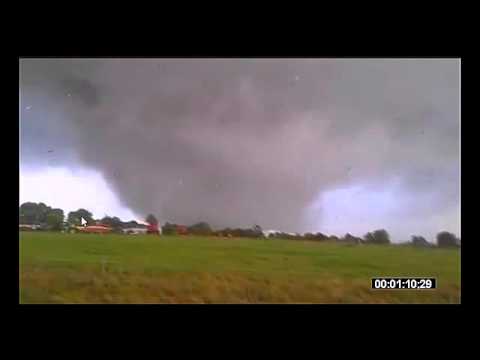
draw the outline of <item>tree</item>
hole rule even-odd
[[[411,242],[413,246],[420,247],[430,247],[431,245],[424,237],[420,236],[412,235],[411,238]]]
[[[26,202],[21,205],[19,210],[20,222],[22,224],[26,224],[30,225],[34,224],[38,222],[38,206],[36,203],[30,202]]]
[[[87,225],[93,225],[95,222],[93,218],[92,213],[87,210],[83,209],[78,209],[77,211],[73,211],[68,213],[67,220],[69,224],[74,225],[81,225],[81,218],[83,218],[86,222],[87,220]]]
[[[240,228],[234,228],[233,230],[232,228],[231,235],[234,237],[243,237],[244,233],[244,231]]]
[[[332,235],[328,237],[328,240],[331,241],[336,242],[340,240],[340,238],[334,235]]]
[[[358,244],[362,243],[362,239],[358,237],[352,235],[348,233],[340,240],[343,242],[350,244]]]
[[[39,203],[38,206],[38,221],[41,223],[46,223],[47,221],[47,217],[51,209],[50,207],[43,203]]]
[[[38,203],[29,202],[23,203],[20,207],[20,222],[23,224],[37,224],[46,223],[48,213],[52,210],[52,209],[43,203]]]
[[[138,228],[136,227],[142,228],[146,228],[146,225],[137,223],[136,221],[132,220],[127,222],[122,223],[122,227],[125,228]]]
[[[46,223],[48,227],[49,230],[55,230],[57,231],[62,230],[63,226],[64,219],[64,215],[63,210],[59,209],[53,209],[53,210],[49,212],[46,216]]]
[[[61,230],[63,226],[64,217],[64,213],[62,209],[57,208],[53,209],[49,206],[43,203],[36,203],[28,202],[22,204],[19,210],[20,224],[39,225],[45,226],[49,229],[56,230]]]
[[[146,218],[146,222],[152,225],[158,225],[158,221],[156,217],[152,214],[149,214]]]
[[[168,222],[166,222],[162,227],[162,234],[165,235],[172,235],[176,234],[176,226],[175,224],[171,224]]]
[[[374,233],[369,232],[364,235],[364,241],[367,243],[374,243],[375,241],[373,234]]]
[[[365,242],[371,244],[390,244],[390,239],[389,235],[387,231],[383,229],[379,229],[381,230],[376,230],[372,233],[370,232],[364,235]]]
[[[314,235],[314,240],[319,241],[323,241],[328,240],[328,236],[320,232],[319,232],[315,234]]]
[[[258,225],[254,225],[252,228],[242,229],[243,228],[227,229],[223,230],[222,232],[227,232],[225,233],[230,234],[234,237],[240,237],[257,238],[262,237],[264,236],[262,228]]]
[[[218,236],[227,237],[232,236],[232,230],[229,228],[224,228],[226,229],[219,230],[216,232]]]
[[[252,229],[253,231],[253,236],[256,237],[264,237],[264,235],[263,230],[261,226],[257,224],[255,224]]]
[[[459,245],[459,239],[452,233],[445,231],[441,231],[443,232],[438,233],[436,239],[437,237],[437,245],[440,247],[458,247]]]
[[[116,217],[112,217],[106,216],[100,220],[101,223],[109,226],[113,228],[114,229],[120,229],[122,228],[124,223],[122,222],[120,218]]]
[[[188,232],[195,235],[210,235],[212,234],[212,230],[209,224],[205,222],[200,222],[188,227]]]

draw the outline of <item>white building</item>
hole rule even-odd
[[[263,233],[265,237],[269,237],[269,235],[274,234],[282,233],[280,232],[282,231],[274,230],[263,230]]]
[[[124,228],[126,229],[122,229],[122,232],[126,234],[146,234],[147,232],[147,228]]]
[[[19,224],[19,228],[22,229],[27,229],[36,230],[40,229],[40,225],[34,225],[36,224],[31,225],[27,224]]]

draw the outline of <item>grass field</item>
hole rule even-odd
[[[101,235],[47,233],[41,232],[20,232],[20,303],[460,303],[460,251],[453,249],[426,249],[401,246],[379,246],[369,245],[351,246],[329,243],[283,240],[229,239],[200,237]],[[371,290],[371,276],[428,276],[437,278],[437,290]]]

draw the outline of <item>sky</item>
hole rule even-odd
[[[80,169],[65,167],[47,167],[38,171],[20,170],[20,192],[19,197],[20,203],[29,202],[43,202],[53,207],[63,209],[65,213],[82,208],[88,209],[97,218],[101,218],[105,216],[116,216],[126,220],[137,219],[142,220],[143,217],[137,215],[121,203],[115,193],[113,193],[108,184],[98,171],[80,168]]]
[[[106,214],[127,220],[144,218],[150,212],[160,220],[188,224],[206,220],[214,227],[249,227],[257,223],[264,228],[293,232],[321,232],[341,236],[347,233],[360,236],[369,231],[385,227],[394,241],[404,241],[417,234],[432,240],[437,232],[444,230],[460,235],[460,85],[460,64],[458,59],[20,59],[20,202],[40,202],[69,211],[85,207],[99,219]]]

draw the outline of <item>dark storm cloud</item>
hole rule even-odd
[[[73,76],[72,77],[68,77],[63,80],[60,85],[60,89],[68,89],[68,96],[74,95],[76,99],[81,100],[88,107],[93,107],[99,104],[99,96],[97,86],[93,85],[91,81]]]
[[[100,170],[127,206],[140,213],[154,212],[164,219],[189,223],[204,219],[216,226],[247,226],[257,222],[263,226],[295,231],[304,230],[304,210],[317,194],[344,182],[367,181],[382,183],[392,177],[399,178],[411,193],[434,189],[435,206],[424,210],[433,212],[458,200],[459,127],[458,110],[458,62],[454,60],[363,60],[197,59],[170,59],[40,60],[28,59],[21,62],[22,104],[36,103],[28,112],[22,107],[22,150],[38,148],[31,130],[36,126],[45,129],[42,135],[45,142],[58,142],[59,153],[72,148],[83,164]]]

